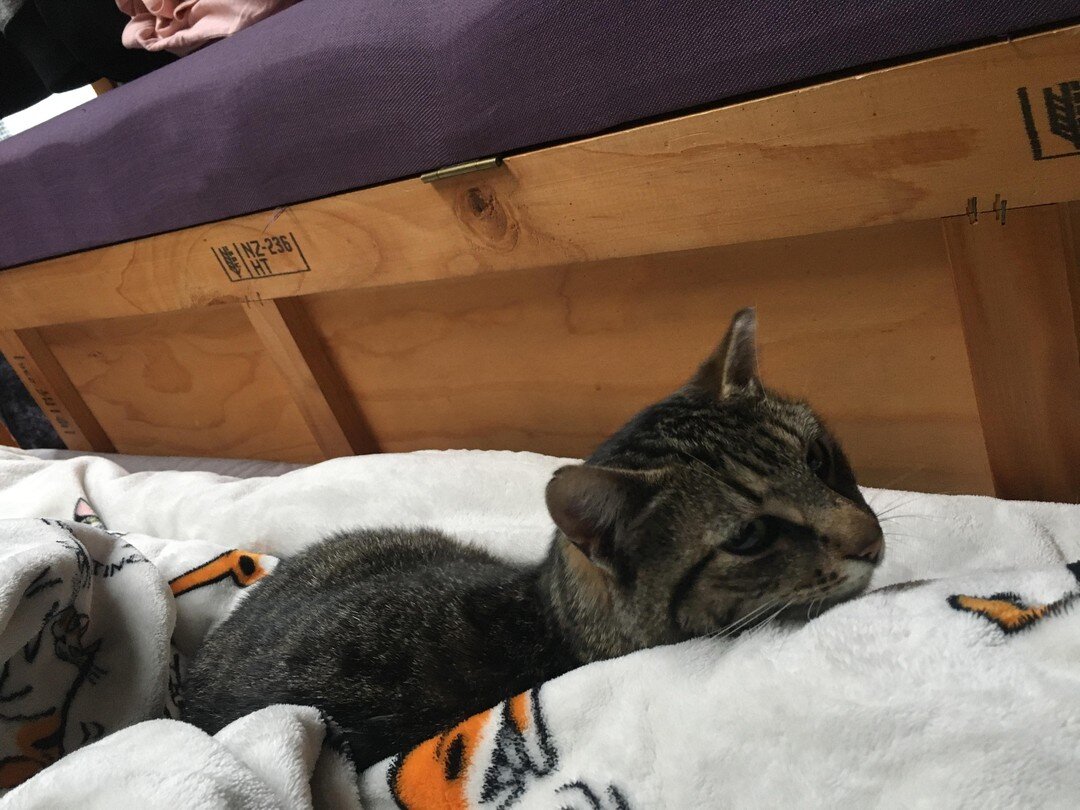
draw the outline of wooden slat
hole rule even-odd
[[[1080,198],[1080,157],[1036,160],[1031,131],[1041,135],[1040,157],[1066,141],[1048,133],[1041,91],[1080,75],[1080,28],[1076,26],[888,69],[508,158],[502,168],[427,185],[412,179],[0,272],[0,329],[71,322],[353,288],[388,285],[690,249],[959,214],[974,195],[985,213],[997,193],[1015,207]],[[267,264],[238,263],[234,274],[222,250],[285,236],[294,250],[272,253],[274,242],[265,243]],[[1028,87],[1033,126],[1026,124],[1016,90]]]
[[[950,252],[985,439],[997,491],[1001,497],[1079,502],[1080,496],[1080,351],[1077,338],[1076,257],[1071,248],[1070,214],[1067,206],[1041,206],[1009,210],[1004,227],[990,218],[972,226],[963,217],[945,220],[944,229]]]
[[[255,458],[295,462],[314,462],[325,458],[289,393],[289,388],[239,306],[233,306],[48,327],[41,330],[56,357],[121,452],[139,454]]]
[[[438,283],[322,294],[304,298],[309,315],[385,450],[397,452],[426,448],[524,449],[562,456],[583,456],[638,409],[680,386],[719,339],[732,312],[745,304],[758,306],[764,379],[771,387],[808,399],[825,416],[846,447],[864,484],[931,491],[990,494],[993,490],[947,253],[936,220],[648,257],[615,260]]]
[[[1061,220],[1063,247],[1074,320],[1074,325],[1077,342],[1080,346],[1080,201],[1076,201],[1058,206]]]
[[[34,328],[14,331],[0,332],[0,349],[69,449],[83,451],[114,452],[113,444],[53,354],[40,332]]]
[[[8,429],[4,423],[0,420],[0,446],[18,447],[18,443]]]
[[[354,454],[378,452],[378,444],[332,364],[299,299],[287,298],[253,303],[244,307],[251,324],[288,384],[295,402],[323,453],[329,458]]]

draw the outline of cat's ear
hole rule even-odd
[[[614,547],[615,532],[620,522],[635,515],[648,501],[655,490],[656,473],[621,470],[587,465],[572,465],[558,469],[546,487],[546,501],[549,512],[557,527],[595,564],[608,569]]]
[[[750,307],[741,310],[735,314],[724,338],[712,355],[703,363],[686,387],[718,399],[734,396],[762,396],[765,392],[758,375],[756,340],[756,314],[754,308]]]

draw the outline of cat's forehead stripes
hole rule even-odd
[[[772,400],[724,403],[681,395],[676,395],[644,410],[600,446],[590,459],[591,463],[630,468],[657,467],[686,462],[687,457],[700,458],[715,467],[724,459],[731,458],[760,475],[800,455],[807,444],[820,430],[812,412],[803,404]]]
[[[810,439],[817,430],[817,422],[807,413],[774,407],[750,408],[724,408],[712,403],[696,403],[678,399],[664,402],[643,413],[598,450],[591,460],[595,463],[632,468],[688,467],[741,497],[758,502],[779,473],[801,462]]]
[[[748,468],[744,467],[732,469],[731,465],[726,463],[721,467],[716,467],[696,457],[691,457],[691,468],[700,472],[708,478],[711,484],[719,485],[735,495],[744,499],[753,505],[760,505],[766,488],[764,477],[754,473],[746,474]]]

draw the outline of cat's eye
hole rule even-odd
[[[832,455],[828,447],[822,439],[815,439],[809,446],[807,450],[806,461],[807,466],[818,478],[827,483],[831,480],[832,468]]]
[[[777,526],[765,517],[757,517],[745,524],[737,533],[722,544],[723,549],[733,554],[744,555],[752,555],[765,550],[777,537]]]

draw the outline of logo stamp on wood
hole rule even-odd
[[[295,236],[291,233],[280,235],[267,235],[256,239],[229,243],[210,248],[231,283],[306,272],[311,269]]]
[[[1029,87],[1019,87],[1017,93],[1034,160],[1043,160],[1080,155],[1080,80],[1072,80],[1029,92]]]

